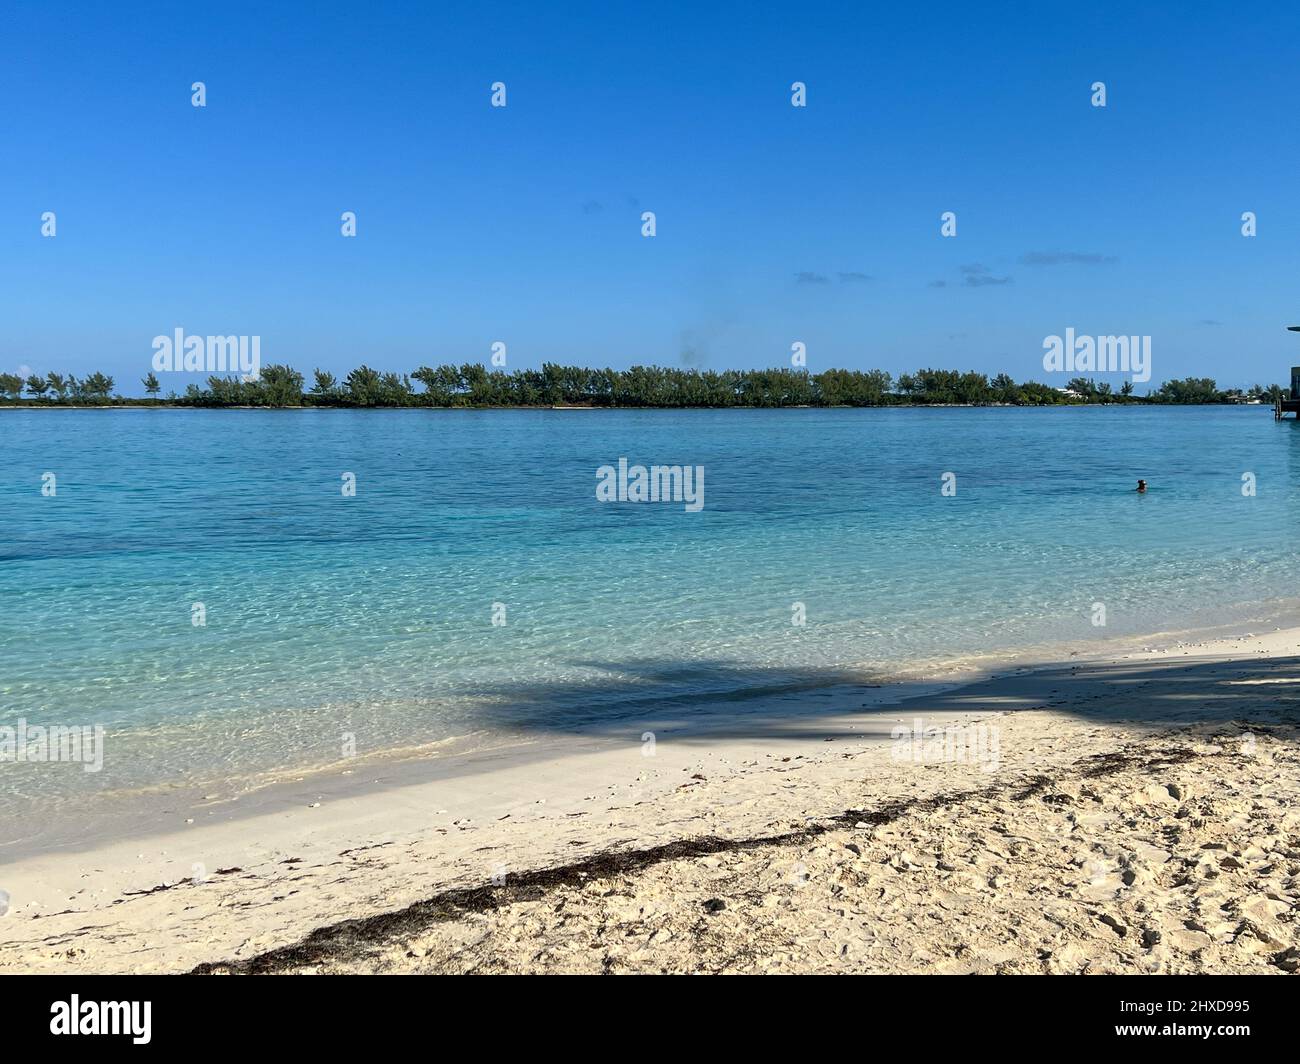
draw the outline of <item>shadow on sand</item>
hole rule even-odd
[[[487,723],[509,731],[634,738],[640,729],[653,725],[706,734],[713,739],[823,738],[828,734],[818,723],[829,719],[943,715],[982,716],[997,712],[1052,709],[1092,719],[1158,728],[1181,724],[1224,722],[1265,713],[1294,713],[1300,703],[1300,656],[1270,657],[1258,656],[1235,660],[1163,657],[1106,662],[1074,662],[1019,666],[1013,671],[951,681],[886,683],[861,672],[841,670],[742,670],[721,661],[681,664],[644,660],[597,666],[612,673],[609,685],[505,684],[479,690]]]

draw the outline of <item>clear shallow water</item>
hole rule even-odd
[[[621,715],[676,697],[698,704],[773,687],[825,684],[857,670],[891,674],[916,663],[1053,643],[1085,652],[1103,639],[1259,617],[1263,602],[1295,594],[1300,426],[1275,423],[1265,408],[819,411],[0,411],[0,723],[104,724],[109,734],[102,774],[56,765],[22,777],[18,792],[113,789],[338,761],[345,730],[363,754],[497,727],[550,730]],[[625,455],[632,462],[705,466],[705,509],[690,514],[679,504],[602,505],[595,499],[596,469]],[[1258,497],[1241,496],[1242,472],[1257,474]],[[58,475],[57,498],[40,495],[43,472]],[[357,474],[357,497],[341,496],[342,472]],[[941,496],[941,475],[957,473],[957,497]],[[1107,627],[1091,625],[1092,603],[1106,604]],[[807,626],[791,625],[793,602],[805,603]],[[191,625],[193,603],[206,607],[206,627]],[[505,603],[507,625],[491,625],[495,602]],[[1146,498],[1131,491],[1139,475],[1152,484]]]

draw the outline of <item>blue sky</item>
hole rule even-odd
[[[1043,379],[1042,338],[1063,332],[1152,335],[1153,378],[1212,375],[1224,386],[1285,381],[1300,345],[1282,326],[1300,322],[1300,12],[1292,5],[1009,4],[1001,15],[963,4],[564,4],[176,5],[8,3],[0,12],[0,368],[113,373],[123,394],[139,394],[155,335],[172,332],[261,335],[263,360],[342,372],[361,362],[401,371],[439,362],[487,361],[493,341],[506,342],[511,369],[554,361],[622,367],[638,362],[730,368],[788,364],[791,342],[807,343],[809,369],[940,366]],[[940,213],[957,212],[958,236],[940,237]],[[340,213],[357,212],[358,237],[340,236]],[[57,212],[57,237],[40,236],[41,212]],[[506,82],[508,107],[490,107],[492,82]],[[793,81],[807,83],[808,107],[789,105]],[[656,212],[658,235],[641,237],[641,211]],[[1242,237],[1240,215],[1258,213],[1258,237]],[[1091,84],[1107,83],[1107,108],[1090,106]],[[206,82],[207,107],[190,106],[193,81]]]

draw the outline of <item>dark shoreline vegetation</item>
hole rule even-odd
[[[318,407],[542,408],[555,407],[630,408],[745,408],[1022,405],[1029,406],[1133,404],[1236,404],[1256,400],[1269,405],[1287,393],[1278,385],[1221,391],[1210,377],[1171,380],[1139,397],[1127,380],[1116,390],[1110,383],[1077,376],[1061,389],[1033,381],[1016,383],[1009,375],[929,369],[900,375],[896,380],[887,372],[832,369],[817,373],[785,368],[719,371],[641,366],[618,370],[544,364],[541,368],[506,371],[471,363],[458,366],[423,367],[410,374],[384,373],[363,365],[341,379],[317,369],[309,389],[302,374],[286,365],[267,365],[255,382],[231,376],[209,376],[206,388],[191,383],[180,396],[173,392],[160,399],[161,383],[152,371],[141,382],[148,398],[129,398],[114,394],[115,379],[98,372],[81,379],[54,373],[26,377],[0,373],[0,405],[28,407],[86,406],[263,407],[267,408]]]

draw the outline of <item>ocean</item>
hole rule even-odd
[[[1300,427],[1261,407],[659,411],[609,410],[0,410],[0,724],[102,726],[105,737],[102,770],[66,765],[20,776],[0,762],[0,803],[242,780],[481,733],[555,732],[636,719],[666,703],[701,712],[757,694],[924,674],[1013,654],[1058,661],[1127,636],[1267,621],[1293,597],[1300,507]],[[699,467],[703,504],[599,501],[599,468],[626,465]]]

